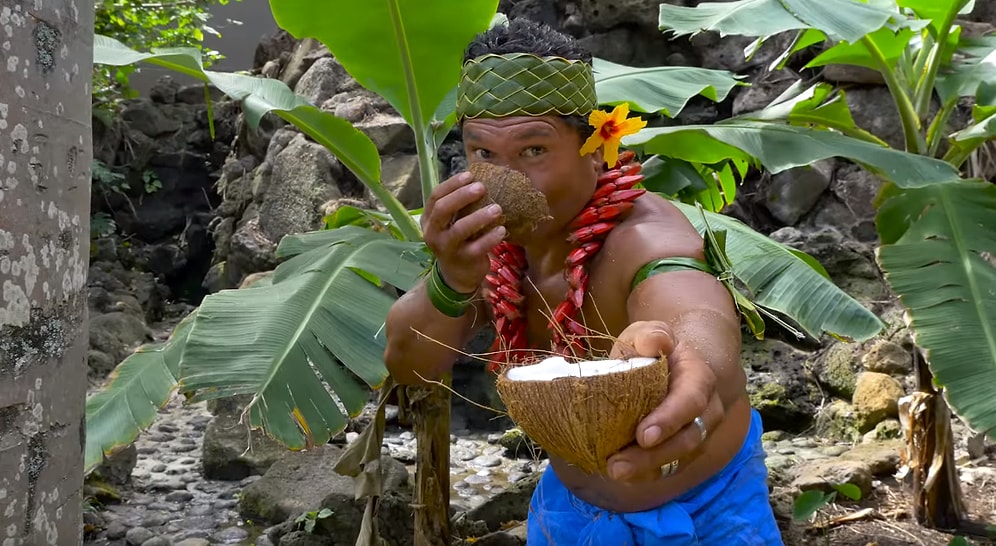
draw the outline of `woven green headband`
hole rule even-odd
[[[499,117],[518,115],[540,116],[549,114],[568,115],[577,114],[585,116],[597,107],[594,79],[591,66],[581,61],[571,61],[558,57],[540,57],[526,52],[500,55],[490,54],[467,61],[463,67],[457,93],[456,113],[458,121],[466,118]]]

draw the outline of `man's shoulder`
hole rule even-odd
[[[656,195],[648,194],[639,199],[627,218],[616,227],[604,242],[601,261],[605,269],[604,274],[618,282],[618,288],[628,294],[632,280],[640,269],[651,262],[664,258],[691,258],[704,261],[703,239],[684,214],[670,202]]]
[[[649,193],[638,199],[629,216],[617,226],[606,242],[606,246],[616,247],[617,251],[638,260],[642,258],[651,259],[682,256],[701,258],[703,251],[703,239],[685,215],[671,202],[655,194]]]

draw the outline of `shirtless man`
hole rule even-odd
[[[607,475],[589,475],[553,457],[532,498],[528,526],[528,545],[782,545],[769,503],[759,415],[749,406],[745,376],[739,361],[741,333],[738,313],[726,288],[712,275],[684,264],[704,260],[702,238],[679,210],[659,196],[643,192],[612,221],[609,230],[575,273],[584,277],[580,309],[565,304],[566,313],[584,324],[584,317],[598,317],[597,323],[583,325],[618,340],[614,343],[585,337],[589,353],[618,357],[667,355],[671,374],[669,394],[637,427],[635,443],[609,458]],[[578,288],[569,257],[581,244],[570,236],[608,169],[619,167],[611,139],[591,153],[592,133],[610,137],[611,127],[588,125],[597,106],[590,70],[591,56],[572,39],[541,25],[518,19],[482,34],[468,47],[457,106],[468,162],[491,162],[525,173],[549,201],[553,220],[542,223],[527,241],[509,241],[495,206],[460,217],[457,213],[484,195],[484,188],[465,171],[440,184],[430,196],[422,217],[425,240],[436,259],[432,274],[395,304],[388,316],[386,362],[393,377],[403,385],[438,379],[452,368],[458,355],[447,347],[464,347],[478,330],[498,318],[499,345],[525,349],[577,349],[579,341],[549,325],[550,311]],[[525,298],[496,309],[495,285],[487,277],[505,250],[519,252],[505,261],[523,277],[512,284]],[[550,83],[564,93],[547,93]],[[485,91],[501,88],[501,97]]]

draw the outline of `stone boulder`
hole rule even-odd
[[[542,471],[532,474],[514,483],[507,489],[499,493],[479,506],[467,512],[466,519],[471,522],[482,521],[486,524],[488,530],[494,532],[503,529],[507,524],[525,521],[529,514],[529,506],[531,498],[542,475]]]
[[[871,492],[873,473],[868,463],[859,460],[849,459],[823,459],[803,463],[793,468],[790,473],[795,476],[791,485],[801,491],[818,490],[829,492],[833,490],[833,485],[852,484],[859,488],[864,499]]]
[[[330,445],[322,445],[312,450],[288,453],[269,468],[263,476],[242,490],[237,509],[242,517],[272,524],[277,524],[306,512],[330,508],[333,512],[332,516],[317,520],[315,533],[333,538],[336,546],[354,543],[360,529],[361,517],[365,508],[365,500],[355,500],[354,478],[337,474],[333,469],[342,452],[340,448]],[[393,544],[410,544],[413,536],[411,512],[411,485],[407,467],[389,457],[382,457],[380,462],[383,472],[383,492],[378,515],[381,533]]]
[[[145,343],[153,341],[152,333],[143,321],[132,314],[121,312],[113,312],[90,317],[88,359],[91,377],[105,377],[111,370],[105,368],[109,364],[113,368],[139,346]]]
[[[815,361],[813,367],[820,383],[830,394],[849,401],[853,397],[859,372],[858,357],[860,345],[852,343],[834,343],[827,348]]]
[[[236,481],[252,475],[263,475],[275,462],[288,453],[288,449],[269,437],[261,430],[249,430],[248,426],[241,422],[242,405],[234,407],[227,405],[219,410],[208,424],[205,430],[202,447],[202,465],[204,478],[210,479]]]
[[[742,346],[741,362],[748,376],[748,388],[751,404],[761,415],[765,430],[781,430],[789,432],[799,432],[806,429],[810,424],[820,399],[820,393],[815,383],[809,380],[804,365],[809,356],[806,352],[799,350],[784,342],[773,339],[757,340],[750,336],[745,336]]]
[[[862,432],[869,430],[885,419],[898,417],[898,400],[906,394],[901,383],[890,375],[874,372],[863,372],[858,376],[852,403],[859,413],[862,421],[860,427]]]
[[[892,341],[886,340],[878,340],[861,358],[862,365],[866,371],[879,373],[905,375],[911,373],[913,368],[912,355],[902,346]]]

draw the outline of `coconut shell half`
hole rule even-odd
[[[570,363],[560,357],[553,357],[533,365],[510,368],[497,378],[497,389],[511,418],[529,437],[552,455],[562,459],[589,474],[605,473],[607,458],[634,441],[637,424],[662,402],[668,390],[668,370],[666,359],[640,358]]]
[[[512,241],[524,241],[536,228],[542,222],[552,218],[547,200],[544,194],[536,189],[524,173],[486,162],[474,162],[468,168],[475,180],[481,182],[487,190],[486,196],[461,211],[460,216],[464,216],[493,203],[497,203],[501,207],[503,216],[500,220],[508,232],[508,239]]]

